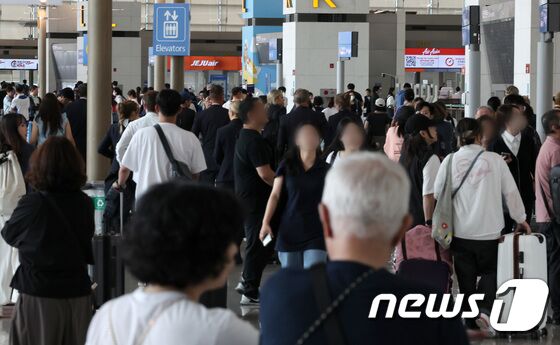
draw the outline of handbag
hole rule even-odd
[[[192,181],[193,179],[192,174],[188,165],[175,159],[172,152],[168,141],[160,125],[158,124],[154,125],[154,127],[156,130],[163,146],[167,157],[171,164],[172,169],[171,174],[172,179],[180,178],[185,180]]]
[[[453,199],[465,182],[477,161],[484,151],[480,151],[471,163],[468,169],[462,179],[458,187],[454,191],[452,188],[452,172],[453,154],[450,154],[450,156],[446,171],[446,179],[439,199],[436,205],[432,219],[432,237],[445,249],[449,248],[454,234],[453,227],[454,229],[453,220],[454,214]]]

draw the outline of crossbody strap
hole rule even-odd
[[[173,170],[178,173],[181,173],[181,170],[176,159],[174,157],[168,141],[160,125],[155,123],[154,127],[156,130],[158,134],[160,140],[164,148],[166,155],[172,166]]]
[[[356,278],[336,299],[332,300],[329,289],[325,264],[319,264],[312,267],[310,270],[315,299],[321,313],[320,317],[310,326],[298,340],[296,344],[300,345],[304,344],[319,327],[324,323],[324,329],[326,333],[327,344],[332,345],[344,345],[347,343],[344,337],[343,331],[339,320],[337,316],[334,312],[353,290],[358,286],[374,272],[372,269],[366,271]]]
[[[148,320],[147,325],[143,331],[139,336],[135,338],[133,344],[136,345],[142,345],[147,337],[149,333],[160,317],[166,311],[179,302],[185,300],[184,296],[176,299],[170,300],[165,303],[156,311],[152,317]],[[110,334],[112,339],[113,345],[118,345],[117,341],[116,334],[113,323],[112,312],[114,303],[110,305],[108,318],[110,330]]]
[[[453,191],[452,195],[452,199],[453,199],[465,182],[480,156],[484,153],[484,151],[480,151],[474,159],[470,165],[467,171],[463,177],[459,186]]]

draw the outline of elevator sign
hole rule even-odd
[[[154,55],[165,56],[188,56],[190,53],[190,4],[154,4],[154,22],[153,49]]]

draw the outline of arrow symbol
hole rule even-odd
[[[167,21],[168,19],[169,21],[169,17],[171,17],[171,13],[167,10],[164,14],[164,15]]]
[[[174,9],[173,14],[171,17],[173,20],[174,21],[176,21],[178,18],[178,16],[175,10]]]

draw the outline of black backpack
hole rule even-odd
[[[553,204],[551,210],[553,213],[551,217],[555,218],[557,224],[560,224],[560,164],[551,169],[550,178],[550,187]]]

